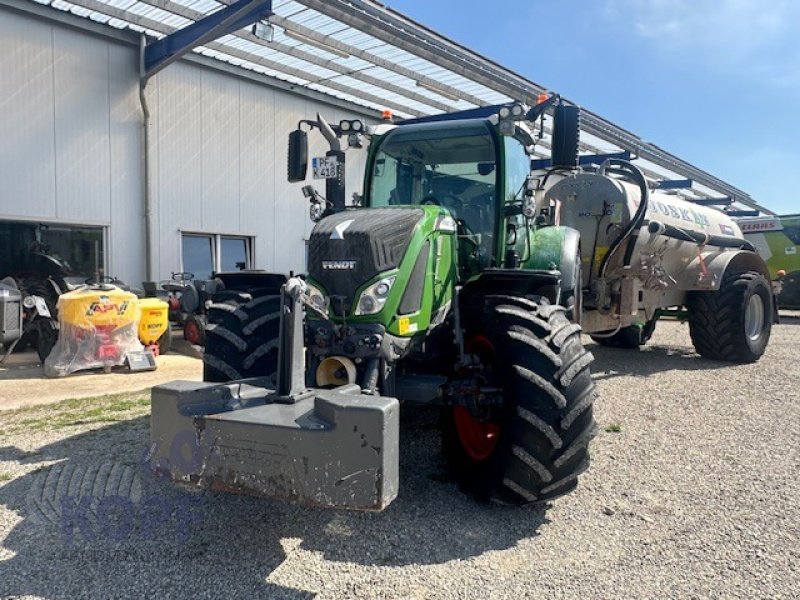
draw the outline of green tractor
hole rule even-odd
[[[307,273],[303,278],[253,272],[220,274],[224,287],[210,304],[203,384],[177,382],[154,388],[152,402],[152,466],[178,480],[209,488],[265,495],[313,505],[380,510],[398,494],[398,406],[440,405],[444,452],[464,488],[480,499],[515,505],[545,502],[570,492],[589,463],[588,444],[597,432],[592,410],[595,392],[588,368],[593,358],[581,342],[581,257],[578,231],[539,220],[531,210],[536,183],[531,174],[531,158],[545,110],[555,110],[553,164],[568,167],[577,165],[578,109],[550,96],[531,108],[519,103],[427,120],[380,124],[367,130],[359,120],[330,125],[323,118],[302,122],[289,139],[289,180],[304,181],[308,166],[307,129],[319,130],[331,145],[326,157],[313,160],[314,176],[327,179],[325,198],[310,186],[303,187],[315,225],[308,243]],[[365,137],[370,138],[363,195],[354,207],[345,207],[343,143],[358,149]]]

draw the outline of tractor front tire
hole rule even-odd
[[[715,291],[692,292],[687,299],[691,340],[696,350],[703,357],[716,360],[744,363],[755,362],[763,355],[770,337],[773,314],[772,293],[770,283],[761,273],[754,271],[740,272],[726,272],[723,277],[719,289]]]
[[[277,365],[280,317],[280,295],[256,295],[258,291],[246,292],[226,290],[213,298],[209,306],[204,357],[204,381],[223,382],[252,377],[274,377],[277,370]]]
[[[588,369],[594,357],[582,346],[580,325],[570,323],[564,307],[548,305],[545,299],[533,300],[503,296],[489,297],[484,327],[479,336],[494,354],[491,381],[503,390],[503,406],[492,409],[488,415],[469,424],[464,407],[445,409],[444,446],[446,455],[465,489],[480,499],[515,505],[545,502],[566,494],[576,487],[578,477],[589,465],[588,443],[596,435],[597,427],[593,417],[594,386]],[[495,442],[475,444],[475,432],[496,436]]]

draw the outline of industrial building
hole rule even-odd
[[[331,122],[356,118],[375,123],[387,108],[398,118],[417,117],[520,100],[530,102],[543,88],[376,2],[360,0],[144,0],[83,0],[67,1],[0,0],[0,130],[3,139],[0,171],[0,264],[22,245],[42,244],[81,273],[103,273],[133,283],[168,278],[173,271],[190,271],[201,278],[215,271],[247,267],[281,271],[304,269],[305,244],[312,225],[300,186],[286,182],[287,133],[318,112]],[[728,205],[766,210],[744,192],[586,110],[581,141],[583,154],[630,154],[650,178],[701,204],[727,199]],[[347,174],[347,193],[360,192],[365,153],[351,148]],[[220,17],[196,37],[174,35],[214,13]],[[311,156],[324,154],[321,137],[312,135]],[[541,147],[547,148],[549,128],[546,121]]]

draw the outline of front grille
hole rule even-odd
[[[415,227],[424,214],[419,208],[379,208],[345,211],[329,216],[317,223],[309,239],[308,264],[309,275],[322,284],[331,296],[344,296],[347,308],[352,304],[354,291],[370,279],[381,273],[398,267],[406,251]]]
[[[0,298],[0,320],[3,324],[2,330],[0,330],[0,343],[6,343],[15,339],[20,336],[20,323],[21,303],[17,300],[9,300]]]

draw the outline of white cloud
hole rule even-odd
[[[800,88],[800,2],[792,0],[605,0],[597,5],[601,18],[619,28],[629,27],[637,36],[653,46],[659,53],[678,58],[689,58],[716,68],[731,69],[747,69],[749,73],[777,86]]]

